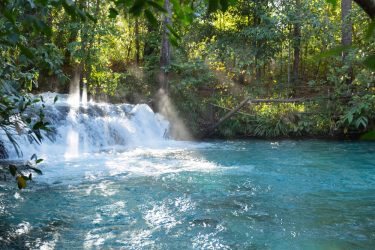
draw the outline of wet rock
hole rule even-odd
[[[0,143],[0,159],[7,159],[9,157],[6,149],[3,142],[1,140]]]

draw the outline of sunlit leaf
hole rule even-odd
[[[19,176],[15,179],[17,180],[18,188],[21,189],[26,188],[26,180],[22,177],[24,176]]]

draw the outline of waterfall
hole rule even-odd
[[[130,147],[157,145],[165,140],[165,135],[169,128],[169,122],[162,116],[153,112],[149,106],[145,104],[139,104],[135,105],[127,104],[118,104],[98,103],[90,101],[77,105],[77,102],[72,103],[72,96],[58,94],[58,101],[54,104],[55,93],[46,93],[42,95],[45,102],[45,107],[44,111],[47,121],[53,126],[53,131],[45,135],[43,143],[39,145],[35,143],[30,143],[24,135],[20,135],[16,137],[18,143],[24,155],[25,159],[35,153],[40,157],[66,157],[64,158],[76,157],[83,153],[96,152],[104,150],[123,149]],[[9,158],[18,158],[11,144],[5,135],[0,135],[0,139],[8,150]]]

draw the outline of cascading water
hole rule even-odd
[[[53,132],[46,137],[41,145],[32,144],[27,140],[25,136],[18,136],[17,140],[25,158],[30,157],[33,153],[37,153],[39,157],[47,158],[53,155],[63,156],[67,158],[75,157],[82,153],[89,152],[97,152],[103,150],[108,150],[114,147],[118,148],[125,147],[155,145],[163,141],[169,127],[169,122],[160,115],[153,112],[150,107],[145,104],[132,105],[128,104],[113,104],[89,102],[80,103],[76,95],[58,95],[58,101],[54,104],[55,93],[46,93],[42,95],[46,106],[44,110],[46,118],[53,128]],[[17,158],[16,152],[12,150],[12,146],[4,134],[1,138],[9,152],[10,158]]]

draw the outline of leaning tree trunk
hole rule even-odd
[[[168,28],[171,24],[171,7],[170,0],[165,0],[164,4],[164,8],[168,11],[164,14],[163,27],[162,41],[161,52],[160,65],[161,69],[160,80],[160,86],[167,94],[169,88],[168,83],[168,68],[170,65],[170,59],[171,55],[169,37],[169,32],[170,32]]]

